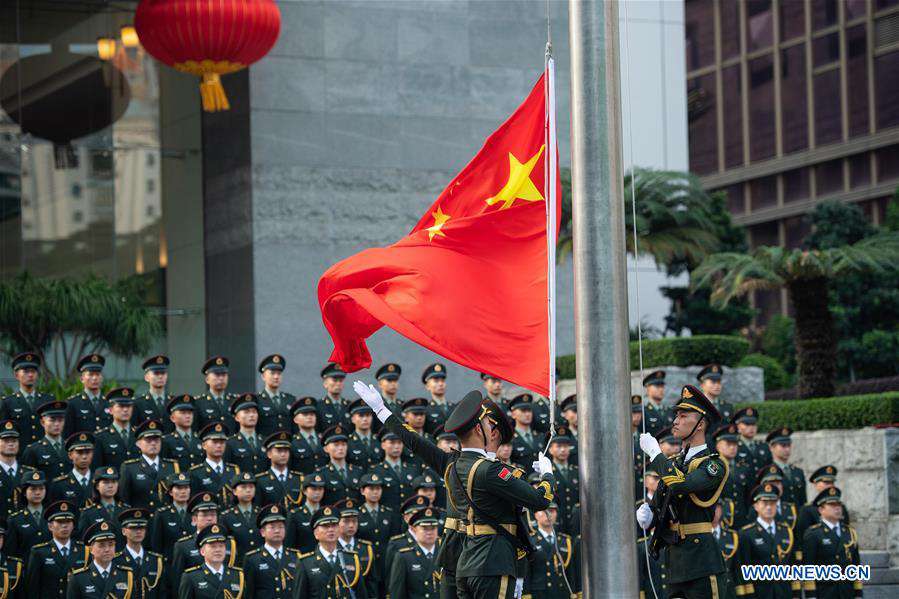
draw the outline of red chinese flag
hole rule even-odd
[[[321,277],[317,290],[323,321],[336,346],[330,358],[349,372],[369,367],[372,362],[365,340],[384,325],[454,362],[547,395],[549,376],[546,211],[544,186],[546,117],[543,76],[512,116],[492,134],[469,164],[453,179],[408,235],[389,247],[367,249],[332,266]],[[557,215],[562,185],[556,177]]]

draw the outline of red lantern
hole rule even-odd
[[[272,0],[142,0],[136,10],[134,25],[143,48],[158,60],[180,71],[203,77],[200,87],[204,110],[213,112],[230,108],[220,80],[220,75],[238,71],[257,61],[268,53],[277,40],[280,29],[280,11]]]

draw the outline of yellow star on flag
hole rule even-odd
[[[441,230],[443,226],[451,217],[450,215],[444,214],[438,205],[437,211],[431,213],[436,222],[430,227],[426,228],[429,236],[429,241],[432,241],[435,236],[445,237],[446,235]]]
[[[541,146],[538,152],[522,165],[510,151],[509,158],[510,171],[508,181],[497,195],[487,199],[486,203],[491,206],[502,201],[501,210],[510,208],[516,199],[532,202],[543,201],[543,197],[529,176],[542,155],[545,146]]]

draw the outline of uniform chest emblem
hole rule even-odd
[[[822,541],[822,545],[830,545],[832,544],[830,539],[826,538],[823,538]]]
[[[258,567],[259,570],[268,570],[269,568],[268,564],[263,562],[264,563],[260,563]]]
[[[421,566],[420,564],[412,564],[411,569],[413,571],[420,571],[422,567]]]

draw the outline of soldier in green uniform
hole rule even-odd
[[[781,498],[778,500],[776,510],[776,518],[777,522],[785,524],[792,529],[794,529],[798,519],[798,507],[793,503],[783,499],[783,473],[779,466],[775,464],[769,464],[758,472],[756,476],[757,486],[770,481],[778,490]]]
[[[363,400],[359,399],[348,404],[348,411],[354,431],[350,433],[348,440],[348,446],[347,461],[352,464],[361,468],[363,472],[367,471],[383,459],[383,454],[378,441],[373,432],[373,413]]]
[[[24,585],[20,585],[23,579],[24,563],[20,558],[8,555],[5,551],[0,551],[0,584],[5,594],[0,594],[5,599],[19,599],[22,595],[22,589]],[[0,550],[3,550],[3,545],[7,532],[4,525],[0,522]]]
[[[681,454],[682,442],[675,435],[672,428],[669,427],[661,430],[660,432],[655,435],[664,456],[670,458],[677,456],[680,452]]]
[[[222,506],[227,505],[229,497],[226,485],[234,476],[240,472],[237,466],[227,463],[223,460],[228,435],[227,430],[222,422],[211,422],[199,433],[206,460],[190,468],[191,491],[195,494],[202,492],[210,492],[216,497]]]
[[[297,399],[291,406],[291,415],[297,431],[292,438],[291,444],[290,469],[304,474],[310,474],[327,464],[329,458],[323,449],[317,432],[318,414],[318,409],[315,398],[308,396]]]
[[[776,508],[780,495],[779,490],[771,483],[764,483],[752,490],[753,506],[757,520],[740,528],[737,560],[740,566],[766,566],[789,565],[794,563],[794,539],[791,529],[784,524],[775,522]],[[755,598],[788,599],[799,596],[800,584],[784,580],[748,580],[739,575],[739,569],[736,589],[738,595]]]
[[[119,549],[124,546],[124,539],[118,527],[118,515],[130,506],[118,498],[119,475],[117,470],[111,466],[95,469],[91,480],[94,490],[93,498],[88,501],[80,512],[76,529],[76,536],[82,537],[87,529],[94,523],[105,521],[109,522],[113,528],[116,535],[117,545]]]
[[[546,509],[535,512],[536,530],[530,533],[530,539],[534,548],[533,559],[529,561],[528,573],[524,585],[524,594],[546,599],[569,599],[579,591],[579,581],[574,578],[575,571],[574,564],[576,558],[574,540],[571,536],[556,531],[556,522],[558,514],[558,507],[553,501]]]
[[[360,479],[360,491],[364,499],[359,508],[359,524],[358,537],[371,542],[376,556],[382,556],[391,537],[401,532],[401,520],[394,509],[381,504],[382,484],[381,478],[378,474],[369,472]]]
[[[642,427],[643,401],[642,396],[634,394],[630,396],[631,418],[631,426],[633,455],[634,477],[634,494],[637,498],[642,497],[644,484],[643,481],[643,471],[645,463],[645,456],[639,446],[639,437]]]
[[[93,462],[94,448],[94,437],[91,433],[80,432],[72,435],[65,441],[65,445],[68,457],[73,466],[70,472],[61,475],[51,481],[48,491],[48,500],[52,502],[63,500],[75,503],[79,510],[83,509],[92,498],[93,494],[93,486],[91,480],[91,466]]]
[[[666,585],[662,576],[662,568],[659,560],[649,553],[647,546],[653,529],[649,529],[644,536],[639,536],[637,542],[637,559],[639,594],[639,599],[667,599]]]
[[[104,466],[108,466],[118,469],[125,460],[139,457],[140,453],[135,441],[134,433],[131,427],[131,418],[134,401],[134,393],[132,389],[125,387],[109,390],[105,397],[110,406],[109,411],[113,419],[109,426],[95,432],[95,442],[93,467],[98,468]]]
[[[166,355],[156,355],[145,360],[141,365],[144,372],[144,379],[148,386],[148,391],[141,396],[136,396],[131,419],[132,426],[136,428],[146,420],[155,420],[163,425],[163,432],[171,432],[174,427],[167,417],[167,404],[170,398],[166,391],[170,361]]]
[[[236,466],[240,472],[247,472],[254,474],[266,470],[269,465],[263,446],[262,440],[257,432],[257,424],[259,420],[259,412],[257,400],[255,394],[249,393],[244,393],[231,402],[229,409],[237,425],[238,430],[227,439],[224,457],[225,462]]]
[[[563,400],[559,406],[560,414],[567,424],[570,434],[574,441],[569,458],[569,462],[573,465],[578,466],[578,448],[577,444],[578,436],[578,424],[577,401],[576,395],[570,395]]]
[[[302,473],[289,470],[291,442],[290,434],[285,431],[271,433],[264,441],[266,456],[270,463],[270,467],[265,471],[256,474],[256,503],[260,506],[265,506],[271,504],[277,504],[287,509],[300,503],[302,499]]]
[[[119,515],[119,527],[126,539],[125,547],[121,552],[117,553],[113,562],[117,566],[123,566],[129,568],[133,572],[134,584],[134,589],[131,597],[135,599],[164,599],[165,586],[164,581],[164,558],[161,554],[146,550],[144,546],[148,528],[148,518],[151,514],[144,508],[133,508],[122,511]]]
[[[64,429],[64,420],[67,408],[67,402],[52,400],[38,406],[37,411],[44,433],[43,437],[25,448],[21,457],[21,464],[42,471],[49,480],[53,480],[70,469],[72,465],[65,452],[63,445],[62,433]]]
[[[389,363],[380,367],[376,372],[375,376],[378,383],[378,387],[384,402],[391,411],[397,411],[400,405],[399,390],[399,383],[402,373],[402,369],[400,365],[395,363]]]
[[[745,499],[748,493],[748,487],[753,481],[752,471],[735,462],[738,449],[738,443],[737,424],[725,424],[717,429],[714,433],[715,447],[720,459],[727,461],[729,472],[720,500],[728,504],[725,511],[731,519],[727,524],[731,526],[741,527],[749,521]]]
[[[376,570],[376,559],[372,542],[356,537],[359,526],[359,504],[351,499],[346,499],[332,506],[337,510],[339,516],[338,529],[338,544],[343,551],[355,553],[358,555],[368,594],[373,597],[377,596],[379,585],[379,574]]]
[[[194,398],[194,430],[202,431],[210,424],[217,422],[223,424],[228,434],[236,432],[236,426],[228,411],[229,404],[236,398],[235,394],[227,392],[229,380],[230,362],[228,358],[223,356],[213,356],[204,363],[201,370],[204,376],[207,389],[205,393]]]
[[[577,468],[568,463],[569,454],[574,441],[565,425],[559,425],[549,444],[549,453],[551,457],[556,484],[555,497],[558,513],[558,528],[563,532],[568,532],[570,519],[573,508],[579,501],[579,473]]]
[[[315,548],[312,552],[301,554],[296,570],[292,599],[367,599],[368,595],[358,554],[345,551],[338,546],[338,513],[333,507],[324,507],[315,513],[310,524],[317,543]]]
[[[756,438],[758,413],[756,409],[750,406],[736,412],[732,418],[739,434],[737,454],[735,460],[736,464],[746,469],[750,472],[755,472],[771,461],[771,456],[767,445]]]
[[[724,517],[725,513],[725,504],[721,497],[716,504],[714,517],[712,522],[713,528],[713,535],[718,543],[720,549],[725,562],[728,579],[729,588],[736,590],[736,582],[739,576],[739,563],[736,557],[737,551],[739,547],[739,532],[728,525]]]
[[[860,565],[858,538],[856,532],[851,526],[842,524],[843,508],[840,490],[836,487],[830,487],[820,492],[812,502],[818,507],[821,522],[812,526],[805,532],[802,542],[802,562],[807,565],[837,565],[844,569],[849,565]],[[841,599],[862,597],[862,581],[830,581],[820,580],[804,583],[803,588],[806,599]]]
[[[426,432],[428,414],[433,412],[433,406],[429,405],[428,400],[422,397],[408,398],[401,404],[402,417],[407,427],[420,436],[424,437],[433,442],[434,438],[430,433]],[[408,448],[403,448],[403,460],[411,464],[413,463],[420,468],[423,466],[420,459],[413,454]],[[437,430],[441,425],[437,425],[433,430]]]
[[[42,362],[41,357],[35,352],[26,352],[16,355],[12,360],[11,364],[18,386],[15,392],[3,398],[0,404],[0,420],[12,420],[20,434],[20,449],[23,449],[39,438],[41,432],[36,411],[37,407],[56,398],[48,394],[38,392],[36,388],[39,376],[39,372]]]
[[[719,413],[721,422],[728,422],[732,420],[735,409],[732,404],[721,399],[723,384],[722,380],[724,372],[723,368],[720,364],[712,363],[703,367],[697,375],[697,379],[700,385],[700,389],[709,400]],[[706,431],[709,436],[712,431]]]
[[[4,544],[5,553],[26,562],[30,548],[50,539],[50,532],[44,515],[43,502],[46,496],[46,480],[42,472],[33,470],[24,476],[19,488],[24,505],[23,509],[12,512],[9,516],[7,524],[7,533]]]
[[[292,594],[295,572],[301,554],[298,550],[284,546],[286,527],[286,519],[284,506],[276,504],[271,504],[262,508],[257,516],[256,524],[264,540],[263,546],[248,553],[244,560],[244,568],[248,596],[254,599],[288,599]]]
[[[347,463],[346,458],[348,447],[347,429],[342,425],[337,425],[323,432],[322,439],[324,448],[330,459],[328,464],[317,471],[326,480],[325,495],[322,501],[326,504],[332,504],[349,497],[359,501],[358,486],[359,480],[364,473],[361,469],[351,464]]]
[[[303,553],[311,551],[315,546],[315,539],[312,533],[311,523],[313,515],[321,508],[321,504],[325,491],[326,482],[322,474],[316,473],[303,477],[303,500],[302,504],[293,508],[288,514],[286,538],[286,545],[299,549]]]
[[[446,396],[446,382],[447,374],[445,364],[435,363],[426,367],[421,376],[421,380],[427,392],[426,397],[428,397],[426,421],[424,428],[426,432],[432,432],[444,424],[452,409],[449,405]]]
[[[116,542],[114,528],[109,522],[102,521],[93,524],[84,533],[83,540],[90,553],[91,559],[82,567],[71,570],[68,576],[66,599],[131,599],[134,595],[134,573],[128,566],[114,564]]]
[[[259,511],[254,502],[256,487],[255,476],[249,472],[243,472],[234,476],[227,487],[234,496],[234,502],[232,506],[222,512],[217,520],[224,527],[228,535],[235,540],[238,553],[237,565],[242,565],[242,558],[246,553],[259,547],[262,543],[262,539],[256,526],[256,518]]]
[[[214,495],[208,492],[201,492],[193,496],[188,505],[188,509],[191,514],[191,523],[194,529],[192,533],[178,540],[174,546],[169,579],[169,588],[174,589],[179,588],[179,577],[183,578],[181,574],[191,568],[202,565],[204,560],[199,548],[199,540],[202,533],[214,526],[219,534],[224,538],[225,548],[225,560],[229,567],[234,567],[237,561],[238,555],[236,542],[233,538],[225,536],[225,529],[217,523],[219,506]]]
[[[166,479],[164,488],[172,502],[157,509],[151,516],[149,527],[149,539],[147,544],[156,552],[162,554],[167,564],[171,562],[174,545],[178,540],[190,534],[192,527],[188,503],[191,495],[190,482],[188,475],[182,471],[177,474],[171,475]]]
[[[805,475],[801,468],[789,463],[792,450],[792,442],[791,438],[792,430],[788,427],[780,427],[768,433],[765,440],[770,449],[771,457],[771,462],[779,466],[783,474],[783,499],[799,506],[804,505],[807,501]]]
[[[501,379],[487,373],[480,372],[480,376],[486,398],[494,402],[497,406],[501,407],[508,417],[508,411],[507,400],[503,395],[503,391],[504,383]]]
[[[541,442],[542,438],[539,439],[532,429],[533,415],[533,396],[529,393],[522,393],[513,398],[509,405],[511,416],[514,422],[514,435],[512,441],[512,454],[511,459],[512,463],[523,469],[535,461],[538,455],[542,450]]]
[[[202,461],[205,454],[203,450],[200,438],[193,432],[194,410],[194,399],[189,395],[183,394],[171,398],[166,406],[169,418],[173,425],[173,430],[163,436],[161,454],[164,459],[173,459],[178,463],[180,471],[186,472],[194,465]]]
[[[74,505],[65,501],[49,504],[44,513],[52,537],[49,541],[37,544],[30,548],[26,562],[24,592],[26,596],[43,599],[60,599],[65,597],[67,577],[70,570],[85,567],[90,554],[83,544],[72,539],[74,523],[77,518],[77,511]]]
[[[18,488],[23,476],[34,470],[17,464],[17,457],[19,445],[19,433],[13,420],[0,421],[0,520],[5,521],[11,512],[15,511]]]
[[[415,537],[409,522],[416,511],[429,507],[431,504],[427,498],[423,496],[413,496],[406,500],[400,508],[399,512],[403,523],[402,528],[403,532],[398,533],[390,538],[383,556],[382,563],[381,579],[387,581],[392,567],[392,562],[399,550],[406,547],[415,545]]]
[[[162,483],[171,476],[180,472],[180,465],[173,459],[160,458],[162,439],[162,427],[161,422],[151,419],[143,421],[135,430],[136,442],[141,455],[137,458],[126,460],[121,467],[119,490],[119,497],[130,506],[154,511],[163,504]]]
[[[439,516],[437,508],[429,507],[417,511],[412,515],[409,523],[416,541],[415,545],[401,548],[392,563],[392,567],[389,576],[388,591],[391,599],[429,599],[438,597],[438,574],[436,566],[436,554],[438,547],[438,534]]]
[[[339,424],[346,427],[345,410],[345,401],[342,395],[346,374],[338,364],[328,363],[320,372],[325,394],[318,403],[318,413],[317,430],[322,431],[329,429]]]
[[[76,365],[83,388],[82,392],[67,399],[65,403],[65,422],[62,434],[67,437],[77,432],[93,432],[108,425],[111,421],[111,417],[106,410],[107,406],[101,394],[101,388],[103,380],[102,370],[105,365],[105,359],[101,354],[93,353],[82,357]],[[50,478],[54,478],[49,473],[45,473]]]
[[[646,393],[647,400],[644,406],[646,432],[655,435],[663,429],[672,425],[674,417],[672,410],[664,405],[666,372],[662,370],[657,370],[645,376],[642,382]]]
[[[264,388],[257,396],[257,401],[259,413],[259,421],[257,427],[257,432],[260,437],[265,438],[278,431],[290,431],[291,422],[290,407],[296,399],[294,395],[281,391],[283,372],[286,367],[286,359],[281,354],[272,354],[262,359],[257,367],[262,379]]]
[[[640,444],[653,469],[660,474],[664,485],[653,497],[651,505],[641,505],[637,511],[637,523],[645,530],[657,527],[661,529],[658,536],[665,545],[661,560],[669,597],[681,597],[687,599],[731,596],[733,591],[728,588],[724,561],[711,529],[715,506],[728,476],[728,464],[708,449],[705,441],[709,430],[720,418],[718,411],[709,399],[696,387],[688,385],[682,388],[679,400],[674,407],[675,419],[672,428],[673,435],[684,443],[686,452],[674,458],[665,456],[657,439],[648,433],[641,434]]]
[[[825,465],[815,470],[809,477],[809,482],[814,486],[814,495],[816,496],[825,490],[835,486],[838,469],[833,465]],[[798,520],[795,532],[797,539],[801,542],[805,531],[811,526],[820,522],[820,518],[818,508],[813,501],[801,506],[799,513]],[[850,524],[849,512],[845,505],[842,505],[842,513],[841,524],[846,525]]]
[[[243,596],[246,590],[246,584],[243,570],[232,566],[228,561],[228,550],[229,540],[223,528],[217,524],[210,524],[197,535],[196,546],[202,558],[202,563],[184,570],[179,587],[178,599],[217,599],[221,597],[238,599]]]

